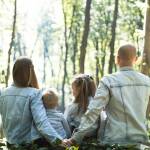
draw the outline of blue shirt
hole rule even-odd
[[[47,117],[46,112],[41,99],[42,97],[40,90],[33,88],[28,87],[26,88],[19,88],[15,86],[11,86],[2,91],[0,98],[0,113],[2,117],[2,122],[4,134],[6,137],[7,141],[11,144],[19,144],[23,142],[28,143],[29,143],[33,140],[36,139],[41,136],[45,137],[49,142],[53,141],[57,138],[61,139],[61,138],[54,129],[49,122]],[[37,134],[33,135],[37,130],[40,133],[38,137]],[[35,132],[31,132],[34,130]]]
[[[55,109],[46,109],[47,114],[48,118],[48,119],[50,123],[56,131],[63,139],[70,138],[71,134],[71,133],[67,120],[65,119],[63,114]]]

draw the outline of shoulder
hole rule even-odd
[[[103,76],[100,81],[99,86],[104,85],[105,86],[109,86],[110,82],[110,81],[113,76],[112,74],[108,74],[108,75]]]
[[[136,71],[137,74],[144,79],[149,80],[150,80],[150,77],[140,72],[138,72]]]
[[[78,104],[76,103],[72,103],[68,105],[65,110],[64,114],[65,118],[72,114],[76,113],[78,109]]]
[[[59,118],[64,118],[64,114],[60,111],[56,110],[55,112],[56,116],[61,117]]]
[[[72,111],[78,108],[78,104],[73,102],[69,104],[66,109],[68,110],[72,110]]]
[[[137,73],[138,77],[139,75],[139,79],[146,83],[150,86],[150,77],[142,73],[138,72]]]
[[[88,97],[89,102],[93,100],[95,98],[91,96]]]
[[[63,115],[63,113],[55,109],[46,109],[47,114],[53,116],[51,115],[58,117],[64,116]]]
[[[39,89],[29,87],[25,89],[25,92],[29,93],[28,94],[28,96],[33,97],[42,96],[42,91]]]

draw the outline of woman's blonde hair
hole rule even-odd
[[[13,67],[13,72],[12,70],[14,84],[19,87],[30,87],[39,88],[39,87],[36,75],[34,70],[34,66],[33,65],[32,60],[26,57],[21,57],[17,59]]]

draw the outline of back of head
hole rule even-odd
[[[123,63],[126,67],[128,65],[132,65],[136,58],[136,49],[133,45],[129,44],[128,44],[121,46],[118,51],[118,58],[120,59],[121,63]]]
[[[49,89],[45,91],[42,98],[43,102],[43,103],[45,107],[45,108],[49,109],[47,108],[55,108],[58,104],[58,95],[56,91]]]
[[[84,110],[82,111],[86,111],[89,101],[88,97],[94,97],[96,89],[96,85],[92,77],[93,76],[91,76],[84,74],[78,74],[80,75],[76,75],[72,83],[72,85],[76,87],[76,88],[78,91],[79,89],[78,94],[75,98],[75,101],[74,102],[79,104],[79,108],[80,107]]]
[[[32,63],[31,59],[30,59],[26,57],[21,57],[17,59],[13,67],[13,80],[15,85],[19,87],[30,87],[39,88],[37,80],[35,73],[33,64]]]
[[[88,95],[92,97],[96,96],[95,95],[96,89],[96,85],[94,79],[91,75],[86,75],[85,77],[88,83],[87,82],[88,86]]]

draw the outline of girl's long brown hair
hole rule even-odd
[[[86,111],[89,103],[88,97],[90,96],[93,97],[95,96],[96,86],[96,85],[92,77],[88,75],[82,74],[80,74],[76,76],[73,81],[72,84],[73,85],[78,89],[79,89],[79,93],[78,94],[75,98],[75,99],[74,103],[78,103],[79,105],[78,113],[80,110],[81,109],[82,109],[84,113]]]
[[[21,57],[17,59],[13,67],[13,73],[12,71],[13,76],[13,80],[15,85],[19,87],[33,87],[38,89],[39,87],[36,75],[34,69],[34,67],[32,63],[32,60],[26,57]]]

